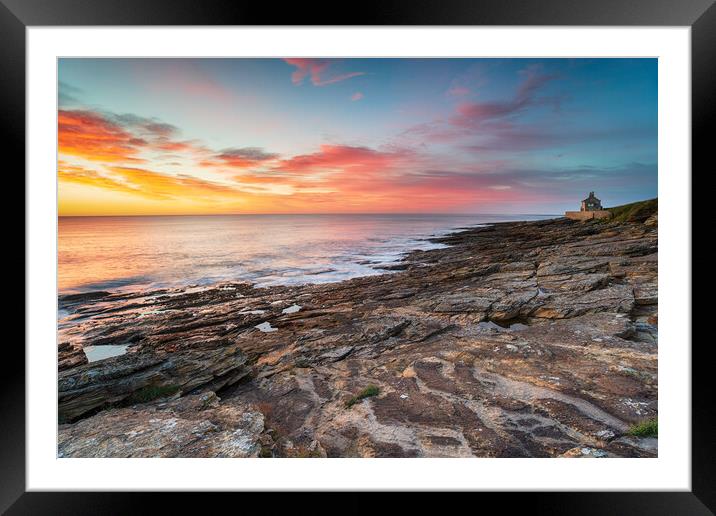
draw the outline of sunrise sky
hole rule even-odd
[[[250,213],[557,213],[579,207],[579,203],[592,189],[605,205],[616,205],[657,196],[657,59],[63,59],[59,60],[58,165],[60,215],[123,215]]]

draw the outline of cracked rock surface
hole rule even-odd
[[[191,395],[170,401],[145,404],[129,408],[109,409],[99,417],[85,419],[73,425],[61,425],[59,434],[58,457],[188,457],[256,457],[260,450],[259,436],[264,429],[263,414],[237,401],[221,403],[215,393],[209,392],[200,395]]]
[[[59,306],[70,314],[59,328],[59,455],[66,457],[129,456],[396,457],[649,457],[657,455],[656,440],[628,436],[629,425],[657,416],[657,224],[649,223],[578,222],[564,219],[497,224],[465,230],[439,239],[447,248],[409,253],[400,266],[384,274],[329,284],[262,288],[243,283],[129,294],[96,293],[61,297]],[[82,346],[129,345],[124,355],[88,363],[82,357]],[[372,384],[379,392],[348,407],[346,402]]]

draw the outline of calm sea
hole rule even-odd
[[[260,286],[331,282],[355,277],[384,273],[379,267],[394,263],[411,250],[442,247],[425,239],[462,228],[499,221],[542,219],[550,216],[508,215],[229,215],[223,216],[93,217],[59,217],[58,280],[60,294],[105,290],[109,291],[205,285],[223,281],[249,281]]]

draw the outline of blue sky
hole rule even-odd
[[[283,59],[61,59],[59,63],[60,155],[60,209],[68,214],[116,213],[363,212],[557,213],[575,208],[591,189],[609,206],[657,196],[657,59]]]

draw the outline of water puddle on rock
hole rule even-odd
[[[301,305],[293,304],[293,305],[289,307],[282,310],[283,315],[284,314],[292,314],[297,312],[301,309]]]
[[[87,358],[89,363],[125,354],[129,344],[124,345],[111,345],[85,346],[83,349]]]
[[[527,329],[528,325],[515,319],[514,320],[495,322],[497,321],[486,321],[480,322],[477,326],[481,329],[489,329],[497,331],[502,331],[506,330],[517,331]]]
[[[270,323],[271,322],[264,322],[260,324],[254,326],[262,332],[268,333],[269,332],[273,332],[277,331],[277,328],[272,327]]]

